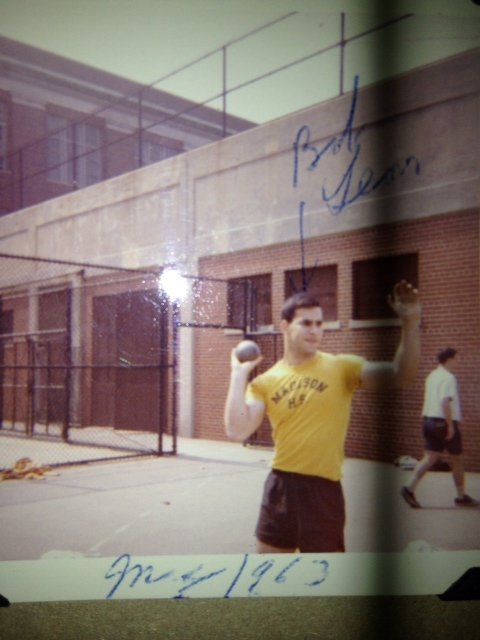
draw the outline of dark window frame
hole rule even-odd
[[[338,264],[319,265],[302,269],[296,269],[285,271],[284,277],[285,299],[299,291],[306,290],[314,295],[318,300],[322,308],[323,312],[324,321],[331,322],[337,321],[338,317]]]
[[[418,287],[418,253],[406,253],[402,254],[385,256],[356,261],[352,262],[352,319],[356,321],[385,320],[396,318],[396,314],[389,305],[387,299],[395,284],[403,279]]]
[[[253,331],[272,325],[272,278],[271,273],[265,273],[230,279],[227,285],[227,321],[229,326]]]
[[[84,188],[103,181],[105,171],[103,153],[105,131],[103,126],[98,123],[76,123],[69,118],[53,112],[46,112],[46,148],[47,178],[48,182],[66,185],[78,188]],[[97,137],[95,143],[88,139],[93,137]]]

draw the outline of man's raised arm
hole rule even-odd
[[[402,324],[402,330],[400,342],[392,362],[365,362],[362,371],[361,385],[363,389],[372,390],[381,390],[395,388],[402,388],[413,383],[417,374],[420,360],[420,327],[421,311],[418,291],[408,283],[403,281],[394,286],[393,295],[389,296],[389,304],[400,319]]]

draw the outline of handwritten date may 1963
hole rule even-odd
[[[103,577],[110,583],[106,599],[132,597],[132,591],[137,591],[144,595],[146,588],[154,597],[161,598],[182,599],[192,597],[203,597],[207,592],[210,597],[227,598],[243,596],[282,595],[289,595],[295,586],[299,586],[302,591],[313,590],[312,596],[319,594],[318,587],[327,580],[330,570],[329,562],[324,559],[307,555],[298,555],[294,557],[263,558],[247,555],[230,557],[227,563],[220,557],[210,556],[189,570],[171,567],[175,563],[170,559],[156,559],[156,564],[143,564],[134,560],[129,554],[125,553],[115,559]]]

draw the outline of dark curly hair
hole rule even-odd
[[[290,323],[293,319],[295,315],[295,311],[299,308],[313,308],[317,307],[322,308],[317,298],[308,292],[299,292],[288,298],[283,304],[280,317]]]

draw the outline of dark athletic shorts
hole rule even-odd
[[[267,544],[281,548],[294,548],[306,553],[344,552],[345,503],[341,483],[318,477],[281,471],[273,469],[265,481],[264,491],[256,531],[257,539]]]
[[[424,417],[422,424],[423,435],[426,443],[426,450],[440,453],[446,450],[449,453],[453,455],[460,455],[462,452],[462,443],[461,434],[459,429],[458,422],[454,421],[454,437],[448,440],[446,439],[447,431],[447,424],[445,419]]]

